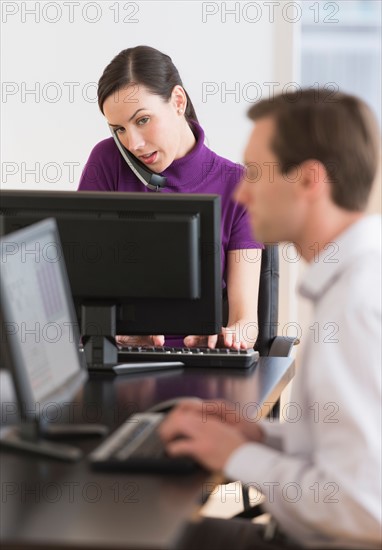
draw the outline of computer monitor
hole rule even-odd
[[[1,438],[1,444],[72,460],[81,457],[80,451],[72,447],[55,445],[40,439],[42,433],[54,432],[64,434],[77,432],[79,427],[64,425],[51,425],[49,431],[49,421],[62,414],[64,406],[72,401],[87,379],[87,370],[81,360],[78,343],[80,338],[56,222],[52,218],[0,238],[0,260],[1,274],[0,283],[1,355],[6,367],[11,371],[16,393],[21,425],[12,429]],[[47,412],[54,405],[56,411]]]
[[[134,335],[155,334],[215,334],[222,330],[222,291],[220,219],[220,197],[216,195],[141,193],[2,191],[0,195],[0,234],[4,234],[47,217],[53,217],[57,220],[77,315],[80,320],[87,361],[92,364],[117,364],[117,348],[113,340],[116,334]]]

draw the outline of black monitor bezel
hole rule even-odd
[[[213,267],[213,276],[208,284],[204,283],[205,288],[200,299],[195,301],[194,308],[206,308],[208,303],[209,310],[208,314],[213,321],[207,319],[196,322],[192,325],[191,319],[187,320],[190,330],[185,330],[178,324],[170,330],[160,331],[155,318],[150,327],[146,321],[140,320],[140,326],[131,329],[131,325],[118,320],[120,334],[212,334],[220,331],[222,324],[222,304],[221,245],[220,203],[221,199],[220,195],[175,193],[130,193],[126,192],[66,191],[29,191],[5,190],[0,192],[0,206],[2,222],[0,226],[0,234],[7,230],[7,225],[14,210],[25,208],[39,217],[45,202],[47,216],[51,217],[53,211],[74,211],[102,209],[106,211],[130,211],[145,212],[151,204],[157,212],[168,211],[176,213],[183,207],[188,211],[202,212],[201,221],[204,225],[201,230],[205,256],[209,254]],[[80,316],[80,307],[78,297],[74,288],[73,295],[78,319]],[[151,302],[147,301],[149,319],[153,319]],[[179,302],[179,319],[185,303]],[[211,227],[205,221],[212,219]],[[58,226],[60,229],[60,221],[58,217]],[[173,301],[172,307],[176,307]]]

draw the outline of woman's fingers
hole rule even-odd
[[[241,329],[237,322],[235,325],[228,327],[223,327],[221,335],[211,335],[207,336],[189,335],[184,340],[184,345],[187,347],[210,347],[208,348],[224,347],[236,349],[248,349],[248,343],[241,336]]]
[[[215,348],[218,340],[218,335],[209,335],[208,338],[208,347],[211,348]]]
[[[224,345],[226,347],[237,349],[247,349],[248,343],[242,336],[242,328],[240,323],[235,323],[235,325],[228,326],[222,328],[222,333]]]
[[[218,335],[190,335],[185,337],[183,342],[186,347],[204,347],[215,348],[218,339]]]
[[[148,338],[151,338],[152,342],[153,345],[156,346],[160,347],[164,346],[165,340],[165,339],[164,335],[153,335]]]
[[[184,338],[184,345],[187,347],[207,347],[212,348],[221,347],[225,347],[237,349],[245,349],[248,347],[248,343],[242,338],[240,322],[235,324],[227,327],[223,327],[221,335],[189,335]],[[151,346],[162,347],[165,343],[165,339],[164,335],[137,336],[119,335],[115,338],[117,345],[124,346]]]
[[[117,335],[115,338],[116,344],[124,347],[131,346],[159,346],[157,347],[163,346],[166,338],[162,335],[138,336]]]

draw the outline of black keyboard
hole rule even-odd
[[[252,349],[246,349],[236,350],[229,348],[206,348],[204,347],[196,348],[148,347],[137,347],[124,347],[118,354],[118,362],[127,363],[130,361],[182,361],[186,366],[193,367],[220,367],[243,368],[251,368],[258,360],[259,356],[258,352]]]
[[[157,431],[157,427],[163,419],[165,415],[161,413],[141,413],[133,415],[115,431],[98,447],[88,456],[93,468],[101,470],[125,471],[165,472],[172,473],[182,473],[193,472],[201,468],[192,458],[184,457],[170,457],[166,454],[164,446]]]

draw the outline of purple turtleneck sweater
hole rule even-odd
[[[262,248],[261,244],[253,240],[245,210],[242,206],[233,201],[232,194],[241,177],[243,170],[241,166],[219,156],[204,145],[204,132],[200,125],[193,121],[192,128],[196,139],[196,143],[192,150],[182,158],[174,160],[161,174],[167,178],[167,184],[161,193],[173,193],[182,192],[186,193],[217,194],[221,196],[221,220],[223,289],[226,285],[226,264],[227,252],[231,250],[244,249]],[[125,162],[111,137],[100,142],[93,149],[83,171],[79,185],[78,190],[83,191],[153,192],[141,183]],[[173,346],[183,346],[183,337],[166,336],[166,345]]]

